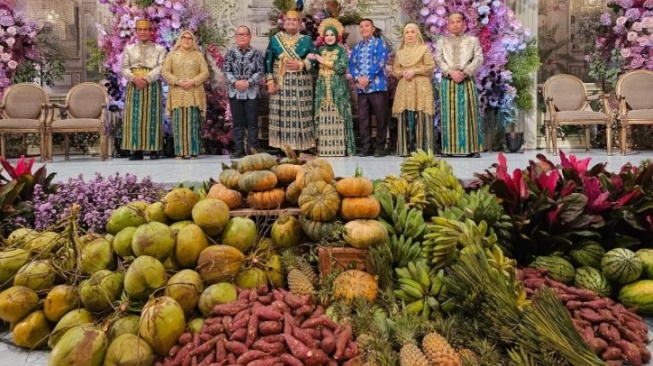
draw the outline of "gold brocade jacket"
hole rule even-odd
[[[392,74],[399,80],[397,86],[394,102],[392,108],[392,114],[397,115],[407,110],[410,111],[423,112],[428,115],[434,116],[434,98],[431,77],[435,68],[435,64],[432,56],[426,47],[425,51],[419,63],[407,68],[401,64],[402,59],[401,55],[397,55],[392,66]],[[406,70],[414,70],[414,77],[410,80],[403,79],[402,73]]]
[[[158,80],[160,76],[162,66],[166,55],[166,51],[165,47],[154,43],[150,41],[145,42],[140,42],[126,46],[123,51],[122,55],[121,70],[122,75],[130,82],[134,79],[134,71],[139,69],[148,71],[144,76],[150,84]]]
[[[443,76],[448,76],[450,70],[460,70],[472,78],[476,71],[483,63],[483,55],[481,46],[477,37],[466,35],[464,34],[459,36],[452,35],[438,39],[436,43],[436,50],[435,61],[442,71]]]
[[[177,49],[168,54],[163,65],[162,76],[167,81],[169,86],[166,104],[166,113],[170,114],[173,109],[181,107],[185,107],[198,106],[203,115],[206,110],[206,97],[204,83],[209,77],[208,66],[203,54],[197,51],[189,50]],[[178,80],[194,80],[195,86],[187,90],[177,85]]]

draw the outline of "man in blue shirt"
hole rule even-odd
[[[236,31],[236,46],[228,51],[225,57],[223,70],[228,82],[228,94],[231,112],[234,124],[235,151],[230,157],[235,158],[241,158],[246,155],[244,143],[244,133],[247,129],[247,145],[249,149],[258,147],[258,118],[259,96],[259,82],[264,75],[264,65],[262,52],[251,47],[251,33],[249,28],[245,26],[239,26]]]
[[[372,20],[367,18],[359,21],[359,30],[362,40],[352,50],[349,63],[349,71],[356,83],[356,89],[358,97],[358,112],[359,128],[362,145],[362,150],[359,156],[370,156],[381,157],[385,156],[385,142],[387,126],[388,108],[388,98],[385,68],[389,53],[388,48],[383,39],[374,35],[376,30]],[[376,143],[373,150],[371,134],[371,113],[376,117],[377,126]]]

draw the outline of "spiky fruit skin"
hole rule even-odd
[[[314,293],[315,289],[309,278],[301,271],[295,268],[291,268],[288,272],[287,276],[287,280],[290,291],[294,294],[301,295],[309,295]]]
[[[425,354],[431,365],[446,366],[462,366],[462,362],[459,354],[453,349],[445,338],[436,333],[429,333],[424,337],[422,345]]]
[[[314,269],[307,260],[303,257],[298,257],[297,260],[296,265],[296,269],[297,269],[303,273],[310,281],[314,286],[318,284],[318,277]]]
[[[476,353],[469,349],[465,348],[466,349],[461,349],[458,351],[463,366],[480,366],[480,362],[479,358],[476,354]]]
[[[402,347],[400,351],[400,366],[429,366],[429,363],[423,352],[413,343],[409,342]]]

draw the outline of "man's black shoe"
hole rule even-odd
[[[374,153],[374,157],[385,157],[386,155],[387,154],[383,151],[377,151]]]
[[[130,161],[141,160],[143,160],[143,156],[142,152],[138,151],[139,152],[133,152],[131,156],[129,158]]]
[[[155,160],[159,159],[159,155],[158,152],[151,152],[150,155],[150,160]]]
[[[228,156],[232,159],[239,159],[244,157],[245,155],[242,153],[233,153]]]
[[[371,151],[367,151],[363,150],[364,151],[360,151],[362,152],[357,155],[360,157],[366,157],[371,156],[373,155]]]

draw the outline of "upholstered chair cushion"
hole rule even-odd
[[[583,84],[576,79],[565,77],[559,77],[546,84],[546,98],[552,98],[557,111],[576,111],[582,109],[585,104],[586,92]]]
[[[623,79],[620,84],[619,94],[626,98],[626,102],[628,109],[638,110],[643,109],[653,109],[653,96],[650,91],[653,91],[653,75],[649,73],[635,73]]]
[[[36,87],[29,85],[16,85],[9,90],[5,98],[5,112],[7,117],[12,118],[34,119],[38,119],[42,110],[42,104],[47,102],[44,93]]]
[[[600,112],[592,111],[588,111],[582,110],[584,111],[562,111],[556,113],[557,118],[560,122],[564,122],[566,120],[604,120],[608,117],[604,113]]]
[[[69,118],[92,119],[100,118],[104,105],[106,99],[106,95],[100,87],[95,85],[83,85],[71,91],[68,100],[68,107]]]
[[[653,109],[640,109],[638,110],[632,110],[628,111],[627,116],[627,118],[632,119],[642,119],[653,120]]]

